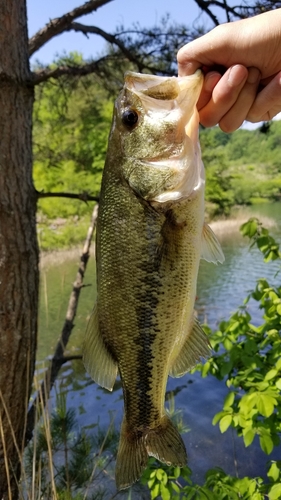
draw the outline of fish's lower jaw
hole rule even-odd
[[[152,456],[167,464],[182,467],[187,464],[187,456],[184,443],[178,431],[168,416],[164,415],[161,420],[160,425],[155,428],[144,431],[143,436],[139,433],[129,435],[126,419],[125,417],[122,424],[119,446],[116,463],[116,470],[115,474],[116,480],[116,485],[118,490],[129,488],[134,483],[139,480],[147,465],[148,456]]]

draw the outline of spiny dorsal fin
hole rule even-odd
[[[95,306],[87,326],[83,348],[83,361],[86,369],[96,383],[105,388],[112,391],[117,374],[118,368],[115,362],[104,344],[100,331],[98,318],[97,305]]]
[[[186,340],[181,351],[170,370],[170,376],[175,377],[180,377],[192,369],[200,359],[201,357],[205,358],[210,356],[210,345],[207,337],[196,318],[194,318],[194,322],[193,327],[191,331],[187,336]]]
[[[225,259],[221,246],[216,236],[208,224],[204,223],[202,236],[202,240],[201,257],[208,262],[216,263],[223,263]]]

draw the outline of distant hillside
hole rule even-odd
[[[231,134],[224,133],[218,127],[201,130],[200,139],[204,164],[206,169],[207,184],[206,189],[206,198],[209,203],[209,207],[213,214],[227,213],[233,204],[248,204],[270,200],[279,200],[281,196],[281,121],[275,121],[254,131],[244,130],[239,130]]]

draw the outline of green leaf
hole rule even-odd
[[[267,381],[270,380],[276,376],[278,372],[278,370],[274,369],[272,369],[268,371],[264,379],[265,380]]]
[[[264,452],[265,453],[269,455],[272,452],[274,444],[269,434],[262,434],[259,439],[261,448]]]
[[[155,478],[151,478],[153,479],[149,479],[147,483],[148,484],[148,488],[151,489],[152,489],[153,486],[155,482]]]
[[[255,391],[254,393],[248,394],[243,396],[240,401],[239,403],[239,407],[240,407],[242,413],[247,414],[253,409],[256,404],[257,397],[257,393]]]
[[[226,413],[222,411],[220,412],[219,412],[214,416],[212,421],[212,425],[216,425],[225,414]]]
[[[268,494],[268,496],[269,500],[279,500],[281,497],[281,483],[273,485]]]
[[[227,432],[226,431],[231,424],[232,422],[232,415],[226,415],[220,420],[219,425],[220,429],[221,433]]]
[[[279,378],[275,383],[276,387],[280,390],[281,390],[281,378]]]
[[[180,467],[176,466],[173,471],[174,478],[176,479],[180,476],[181,472],[181,471]]]
[[[235,392],[231,391],[232,392],[229,392],[225,398],[224,402],[224,406],[223,407],[225,410],[231,407],[235,399]]]
[[[233,322],[229,328],[229,331],[232,332],[240,328],[240,322],[238,321],[234,321],[236,322]]]
[[[254,439],[255,435],[256,434],[254,429],[252,427],[248,427],[244,429],[243,430],[243,438],[245,446],[247,447],[251,445]]]
[[[168,488],[162,483],[160,483],[160,491],[162,499],[163,500],[170,500],[171,496],[171,495]]]
[[[271,466],[267,474],[267,476],[271,478],[272,480],[276,482],[278,479],[280,474],[280,470],[276,462],[272,462]]]
[[[281,357],[276,363],[276,368],[278,371],[281,370]]]
[[[260,413],[265,417],[269,417],[274,411],[275,404],[277,404],[277,402],[275,398],[266,394],[260,393],[259,394],[257,400],[257,408]]]
[[[151,490],[151,500],[153,500],[157,498],[159,494],[160,488],[160,484],[158,483],[157,482]]]
[[[207,375],[209,371],[211,365],[209,361],[207,361],[203,366],[201,373],[203,378],[205,378]]]
[[[250,238],[251,238],[256,234],[258,227],[258,220],[256,219],[250,219],[240,227],[240,230],[243,235],[243,236],[247,236]]]
[[[180,493],[180,488],[173,480],[171,483],[172,488],[176,493]]]

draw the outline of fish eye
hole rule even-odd
[[[130,108],[129,108],[125,110],[122,115],[122,122],[128,127],[133,127],[138,121],[138,114],[134,109]]]

